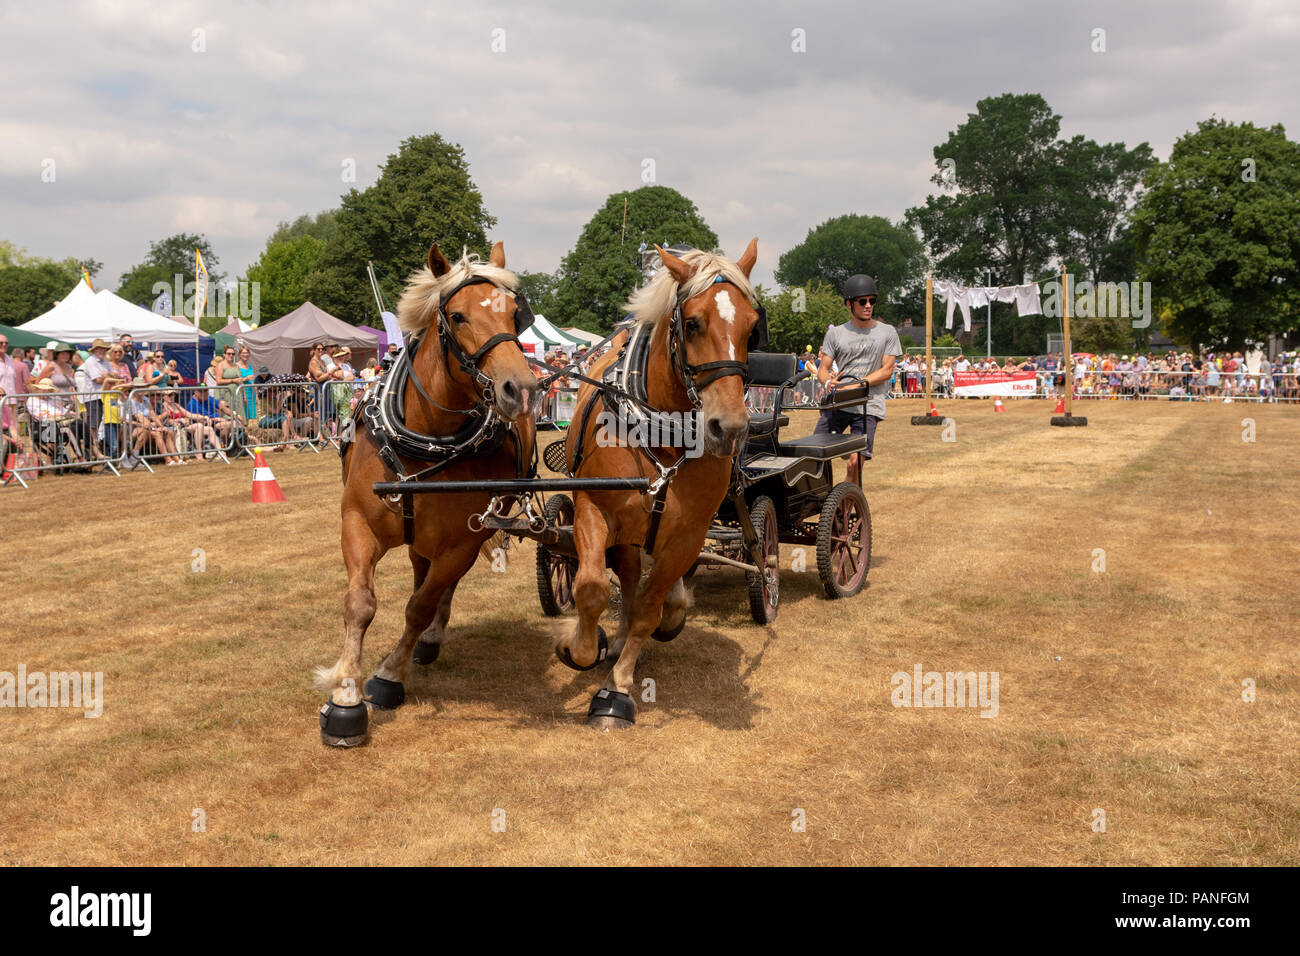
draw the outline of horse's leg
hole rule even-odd
[[[641,567],[641,556],[640,549],[633,545],[616,545],[613,549],[615,570],[619,580],[621,595],[621,609],[619,629],[609,647],[609,657],[618,656],[626,640],[629,617],[640,581]]]
[[[439,602],[431,624],[421,633],[413,651],[412,658],[417,664],[426,665],[433,663],[439,657],[441,645],[450,638],[446,629],[451,610],[451,606],[458,581],[446,589]]]
[[[578,617],[573,633],[557,642],[555,652],[563,664],[577,670],[589,670],[606,657],[608,652],[606,636],[598,621],[608,603],[611,590],[607,575],[605,554],[609,535],[608,521],[600,509],[585,496],[580,494],[576,506],[574,530],[579,567],[574,580],[574,596]]]
[[[420,636],[429,630],[444,596],[472,566],[477,546],[472,551],[463,547],[442,552],[437,562],[432,561],[423,581],[408,601],[406,609],[406,625],[401,639],[383,661],[373,677],[366,681],[365,691],[374,706],[391,709],[401,705],[405,699],[404,685],[409,674],[412,652]]]
[[[634,607],[629,616],[627,640],[603,687],[593,699],[588,718],[587,725],[600,729],[625,729],[631,727],[635,719],[635,706],[632,695],[635,666],[643,644],[665,616],[665,601],[670,593],[680,590],[684,607],[684,586],[681,579],[699,551],[688,554],[678,546],[666,545],[663,553],[658,557],[638,594]]]
[[[343,553],[348,576],[348,590],[344,601],[345,639],[341,655],[333,668],[319,668],[316,673],[316,687],[330,692],[331,700],[321,708],[320,721],[322,740],[326,745],[347,747],[364,745],[368,738],[368,716],[361,694],[361,659],[364,636],[375,614],[374,569],[385,550],[362,512],[350,509],[343,516]]]
[[[651,636],[656,640],[663,642],[671,641],[679,635],[685,625],[688,597],[684,580],[679,578],[669,591],[665,600],[660,620]]]

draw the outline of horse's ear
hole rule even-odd
[[[685,284],[693,274],[693,268],[673,254],[655,245],[657,251],[665,267],[677,282],[679,284]]]
[[[502,241],[498,241],[493,245],[489,259],[491,265],[500,268],[505,268],[506,258],[505,260],[504,245]]]
[[[439,249],[437,242],[430,246],[427,263],[430,270],[433,274],[435,278],[439,278],[447,273],[450,269],[450,265]]]
[[[751,241],[742,255],[736,263],[741,272],[748,278],[757,259],[758,248],[757,245],[758,241],[756,236]]]

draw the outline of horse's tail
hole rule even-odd
[[[504,545],[505,541],[503,531],[498,530],[481,545],[480,552],[482,556],[490,561],[493,559],[493,552]]]

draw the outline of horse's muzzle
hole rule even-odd
[[[722,458],[729,458],[739,453],[748,432],[748,415],[734,416],[715,415],[707,417],[704,426],[704,448],[707,453]]]
[[[536,379],[529,376],[528,380],[512,375],[494,383],[495,400],[498,412],[504,419],[515,420],[534,413],[538,396],[538,388]]]

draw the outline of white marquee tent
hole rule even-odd
[[[571,336],[560,331],[542,315],[536,315],[534,324],[520,335],[521,342],[535,346],[534,354],[539,357],[548,349],[557,345],[561,346],[571,353],[580,343]]]
[[[88,343],[97,338],[113,340],[129,332],[137,341],[155,343],[194,343],[196,339],[209,337],[188,324],[175,321],[172,317],[160,316],[144,308],[133,305],[107,289],[94,293],[83,279],[52,309],[17,328],[22,330],[73,343]]]

